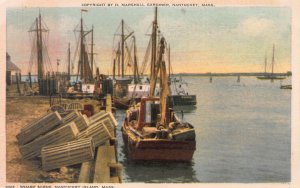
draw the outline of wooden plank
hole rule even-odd
[[[120,183],[119,177],[111,177],[110,179],[110,183]]]
[[[106,112],[110,112],[111,114],[112,110],[112,101],[111,96],[109,93],[106,97]]]
[[[102,146],[98,147],[98,150],[96,158],[95,167],[95,171],[94,176],[93,183],[110,183],[110,168],[108,165],[109,163],[116,162],[115,159],[115,153],[114,146],[110,146],[104,145],[106,146]]]
[[[94,160],[90,161],[82,163],[79,176],[78,181],[78,183],[90,183],[93,178],[93,175],[92,170],[95,164]]]

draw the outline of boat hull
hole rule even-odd
[[[282,80],[287,78],[285,77],[278,77],[272,76],[274,77],[270,76],[258,76],[255,78],[262,80]]]
[[[125,98],[115,98],[113,99],[114,105],[115,107],[119,109],[128,109],[130,101],[129,99]]]
[[[141,98],[137,98],[129,99],[127,97],[121,98],[116,98],[115,96],[114,101],[114,105],[116,108],[125,110],[129,108],[129,106],[131,103],[132,102],[136,102],[136,103],[141,101]]]
[[[168,96],[168,100],[170,107],[179,106],[195,106],[197,104],[196,95],[170,95],[172,96]]]
[[[283,85],[279,87],[281,88],[279,89],[292,89],[292,85]]]
[[[123,126],[122,130],[124,143],[126,147],[128,156],[132,160],[136,160],[159,161],[191,161],[193,157],[194,152],[196,148],[196,141],[177,141],[173,140],[155,139],[137,139],[128,133],[128,130]]]

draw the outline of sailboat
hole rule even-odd
[[[125,34],[125,25],[124,20],[121,20],[121,29],[120,40],[118,43],[118,47],[116,51],[115,56],[113,63],[113,80],[115,81],[114,88],[114,93],[113,98],[114,104],[117,108],[122,109],[127,109],[130,101],[127,96],[128,92],[128,85],[132,82],[132,78],[127,76],[125,76],[125,55],[127,51],[127,57],[131,57],[131,55],[128,51],[126,40],[131,36],[132,36],[134,32],[133,31],[127,34]],[[117,75],[116,73],[117,70]]]
[[[273,43],[273,48],[272,63],[272,69],[271,73],[267,73],[266,69],[267,65],[267,58],[265,55],[265,64],[264,75],[260,76],[257,76],[257,79],[264,80],[281,80],[286,78],[287,77],[279,76],[275,75],[274,72],[274,60],[275,46]]]
[[[182,122],[179,119],[169,106],[167,98],[170,93],[168,79],[165,62],[163,59],[165,48],[165,39],[162,37],[159,44],[158,59],[154,65],[153,63],[153,71],[150,78],[150,96],[142,98],[140,103],[132,106],[127,110],[125,120],[122,129],[122,134],[124,142],[128,152],[129,158],[133,160],[153,160],[182,161],[188,161],[192,160],[194,152],[196,149],[195,132],[194,128],[191,124]],[[155,88],[158,78],[158,74],[160,74],[160,97],[155,97]]]
[[[192,95],[187,92],[187,83],[184,83],[182,79],[179,80],[179,82],[172,82],[172,80],[170,78],[171,67],[170,52],[170,45],[168,51],[169,68],[169,72],[170,88],[171,92],[169,97],[168,95],[168,99],[170,107],[174,107],[191,106],[195,106],[197,103],[196,95]]]
[[[79,41],[78,42],[77,46],[80,48],[75,50],[79,53],[75,53],[75,54],[74,58],[78,56],[78,64],[77,68],[76,81],[74,86],[68,88],[66,95],[67,98],[91,98],[94,96],[96,89],[95,83],[95,79],[93,77],[94,57],[94,53],[93,49],[94,43],[93,38],[94,30],[93,26],[91,30],[84,30],[84,25],[82,15],[83,10],[81,10],[81,16],[80,21],[79,28],[76,27],[74,31],[79,33],[77,41]],[[88,51],[87,36],[87,35],[91,35],[91,51]],[[70,47],[69,45],[68,54],[68,73],[70,76]]]

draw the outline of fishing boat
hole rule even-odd
[[[139,160],[188,161],[192,160],[194,152],[196,148],[195,133],[194,127],[189,123],[180,121],[169,105],[167,97],[170,93],[170,91],[166,69],[165,62],[163,59],[165,48],[165,40],[162,36],[159,45],[158,61],[152,61],[151,67],[152,67],[150,78],[150,93],[149,97],[143,97],[140,103],[132,106],[127,110],[125,120],[122,129],[122,134],[129,158],[133,160]],[[160,75],[160,97],[155,97],[155,89],[159,73]],[[155,8],[155,20],[153,23],[153,29],[155,33],[157,26],[157,8]]]
[[[94,33],[94,28],[88,29],[84,28],[84,23],[82,13],[83,15],[84,10],[81,10],[81,14],[80,23],[75,27],[74,32],[79,34],[76,38],[78,49],[75,55],[78,59],[76,78],[75,82],[71,84],[71,86],[67,89],[66,93],[63,93],[63,96],[67,98],[93,98],[97,87],[98,89],[100,84],[96,85],[96,81],[93,76],[94,60],[94,41],[93,37]],[[71,67],[70,50],[70,44],[69,42],[68,53],[68,76],[70,80],[71,68],[72,66],[72,73],[74,68],[74,63]],[[87,36],[91,36],[91,41],[88,41]],[[91,43],[91,47],[92,48],[88,49],[88,43]]]
[[[189,85],[185,82],[183,82],[182,78],[175,80],[177,79],[171,79],[171,69],[170,50],[170,46],[169,46],[168,50],[168,54],[169,66],[168,64],[169,72],[170,90],[171,92],[169,97],[168,95],[168,100],[170,107],[180,107],[184,106],[186,107],[190,106],[192,107],[196,106],[197,102],[196,95],[192,95],[187,92],[187,85]]]
[[[114,92],[113,99],[115,107],[119,108],[120,109],[128,109],[128,106],[131,100],[127,98],[128,90],[128,85],[132,83],[132,78],[128,76],[125,76],[125,67],[126,65],[130,65],[131,62],[125,63],[125,56],[126,54],[126,59],[131,61],[132,60],[131,56],[131,52],[126,41],[128,39],[132,36],[134,32],[130,30],[129,32],[125,32],[125,28],[129,29],[129,27],[125,25],[124,20],[121,20],[121,23],[119,27],[117,27],[121,29],[120,37],[117,47],[114,54],[115,56],[113,62],[113,79],[115,83],[114,84]],[[133,37],[135,40],[134,36]]]
[[[283,76],[278,76],[274,74],[274,60],[275,62],[274,58],[275,46],[273,43],[273,48],[272,63],[272,68],[271,73],[267,73],[266,66],[267,68],[267,56],[265,56],[265,63],[264,74],[261,76],[257,76],[257,79],[264,80],[281,80],[287,78]]]
[[[125,121],[122,128],[123,139],[130,159],[137,160],[164,160],[187,161],[191,161],[196,147],[195,134],[194,127],[188,123],[182,123],[180,121],[172,110],[167,110],[166,117],[167,115],[166,123],[161,123],[157,122],[160,116],[159,110],[158,110],[161,104],[159,98],[143,98],[140,103],[132,107],[127,111]]]

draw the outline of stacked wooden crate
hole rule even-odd
[[[117,124],[117,123],[112,114],[102,111],[100,111],[100,112],[89,118],[89,127],[78,135],[78,139],[91,137],[92,138],[95,145],[97,147],[103,144],[110,139],[114,137],[114,129]]]
[[[89,121],[86,115],[79,115],[81,116],[77,117],[73,120],[75,123],[77,127],[80,132],[86,129],[86,127],[87,129],[89,125]]]
[[[61,144],[44,147],[43,146],[42,153],[42,164],[43,170],[47,171],[62,167],[63,166],[68,166],[77,164],[94,159],[94,155],[95,147],[91,138],[84,138],[86,139],[81,139]]]
[[[77,139],[86,138],[92,138],[95,145],[95,147],[97,147],[103,144],[112,137],[105,125],[102,123],[94,123],[94,124],[89,126],[87,129],[80,133],[78,135]]]
[[[58,112],[53,112],[46,115],[23,128],[17,137],[20,145],[19,149],[24,159],[32,159],[36,157],[42,157],[43,170],[51,170],[66,166],[77,164],[94,159],[95,148],[106,143],[115,136],[114,133],[115,127],[117,123],[113,115],[110,113],[102,111],[88,118],[86,115],[82,115],[79,111],[74,111],[62,118],[61,117]]]
[[[74,120],[76,118],[81,116],[81,113],[77,111],[73,111],[68,114],[63,118],[62,117],[62,122],[65,124],[70,122]]]
[[[71,122],[67,124],[44,135],[39,137],[31,142],[25,145],[19,147],[21,153],[24,159],[32,159],[32,158],[40,156],[42,148],[50,145],[62,143],[70,141],[75,140],[79,132],[75,123]]]
[[[22,145],[26,144],[40,136],[48,132],[61,124],[62,124],[62,119],[58,112],[56,111],[57,112],[53,112],[49,113],[46,115],[21,129],[21,132],[17,135],[18,143]]]
[[[111,135],[114,135],[114,131],[116,126],[117,126],[117,122],[114,117],[112,113],[110,112],[100,111],[100,112],[94,115],[89,118],[90,125],[94,125],[92,124],[102,122],[106,127],[109,131]]]

